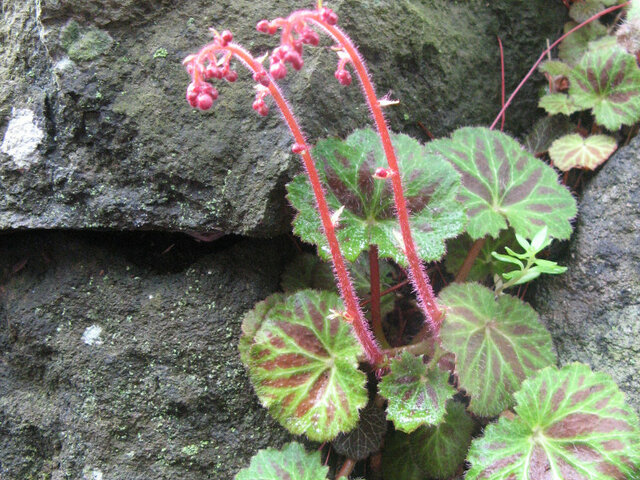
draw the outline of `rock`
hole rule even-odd
[[[81,238],[56,232],[4,235],[0,250],[0,469],[3,479],[85,479],[170,480],[231,479],[260,448],[277,447],[291,438],[258,403],[239,359],[237,347],[242,314],[277,288],[289,241],[225,240],[205,246],[194,246],[195,241],[151,236],[154,243],[131,236],[90,234]]]
[[[586,188],[579,206],[579,216],[566,263],[568,271],[561,276],[544,278],[537,286],[533,298],[543,321],[551,331],[561,365],[577,360],[591,365],[593,369],[609,373],[627,395],[627,401],[640,412],[640,342],[640,249],[640,137],[636,137],[630,145],[621,149],[609,159]]]
[[[290,230],[290,211],[284,199],[284,185],[299,167],[297,158],[290,154],[292,138],[276,112],[263,119],[252,112],[252,81],[244,72],[235,86],[222,85],[216,107],[205,114],[191,110],[184,99],[188,79],[180,61],[207,41],[209,26],[227,27],[254,53],[266,52],[277,40],[254,31],[257,20],[287,14],[292,2],[219,1],[121,0],[103,3],[96,0],[4,0],[0,32],[0,216],[0,228],[148,229],[194,232],[221,232],[268,237]],[[367,59],[380,95],[388,93],[402,103],[387,110],[391,128],[425,137],[421,124],[438,136],[459,126],[489,123],[499,110],[500,74],[496,35],[500,35],[505,46],[508,91],[514,88],[545,45],[545,39],[557,36],[565,15],[564,6],[547,0],[501,0],[489,2],[452,2],[448,0],[362,2],[351,0],[336,0],[331,3]],[[343,88],[332,78],[337,61],[326,40],[323,48],[309,49],[305,70],[282,83],[312,141],[330,135],[343,135],[370,122],[358,86]],[[518,134],[537,117],[535,87],[532,83],[507,114],[507,128]],[[32,133],[18,141],[13,133],[20,124]]]

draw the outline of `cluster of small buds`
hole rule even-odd
[[[348,58],[340,58],[337,69],[334,75],[335,77],[341,85],[347,86],[351,84],[352,80],[351,74],[347,71],[345,67],[348,61]]]
[[[270,58],[269,74],[276,80],[284,78],[287,73],[287,62],[295,70],[300,70],[304,63],[302,57],[304,44],[318,46],[320,39],[319,34],[308,26],[307,22],[294,16],[289,19],[277,18],[273,21],[261,20],[256,26],[258,31],[272,35],[282,28],[288,34],[283,34],[281,45],[274,50]],[[335,25],[338,20],[337,14],[327,7],[319,9],[320,19],[330,25]],[[344,84],[350,84],[350,74],[343,70],[346,74],[341,74],[340,82]]]
[[[307,149],[305,145],[304,144],[296,143],[291,148],[293,154],[300,154],[304,153]]]
[[[210,109],[214,101],[218,96],[218,91],[210,84],[206,82],[197,83],[193,82],[187,88],[186,98],[189,104],[193,107],[204,111]]]
[[[255,87],[257,91],[254,102],[253,101],[252,107],[259,115],[263,116],[267,116],[269,111],[269,107],[265,103],[264,99],[270,92],[266,86],[259,85]]]
[[[375,172],[372,176],[377,179],[384,180],[389,179],[392,175],[393,177],[394,173],[391,169],[380,167],[375,170]]]

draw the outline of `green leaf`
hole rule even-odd
[[[381,446],[387,430],[387,422],[384,410],[379,408],[372,404],[368,404],[360,413],[360,419],[356,428],[347,433],[341,433],[332,441],[332,445],[338,454],[356,460],[361,460],[367,458],[370,454],[379,450]]]
[[[555,166],[562,171],[567,171],[573,168],[580,168],[593,170],[609,158],[612,153],[616,150],[617,144],[615,139],[606,135],[593,135],[585,138],[578,134],[571,134],[560,138],[553,143],[549,151],[549,154]]]
[[[563,116],[546,116],[537,121],[531,131],[524,140],[524,145],[529,152],[536,156],[540,155],[548,151],[548,149],[553,141],[563,135],[575,131],[576,126]]]
[[[595,15],[605,9],[601,0],[579,0],[581,1],[574,2],[571,6],[569,13],[572,19],[579,23],[581,23],[587,20],[594,15]]]
[[[552,115],[562,114],[568,116],[575,112],[581,110],[576,105],[572,98],[568,95],[563,93],[549,93],[540,98],[538,106],[542,108]]]
[[[359,130],[350,135],[346,140],[328,139],[319,142],[313,152],[321,178],[327,189],[327,200],[331,210],[335,212],[344,205],[336,233],[346,259],[353,261],[372,244],[378,245],[380,257],[388,257],[403,265],[407,262],[397,243],[394,232],[400,230],[395,214],[391,180],[378,180],[373,177],[375,170],[387,165],[380,140],[373,130]],[[393,135],[392,139],[397,156],[408,207],[411,213],[410,222],[419,257],[426,261],[439,260],[445,253],[444,241],[459,234],[463,228],[465,218],[463,208],[456,200],[459,184],[459,176],[440,156],[426,154],[424,148],[417,140],[405,135]],[[287,187],[289,201],[299,212],[294,220],[294,232],[305,241],[319,246],[319,254],[325,258],[329,257],[328,245],[322,231],[310,185],[304,174],[295,178]]]
[[[571,34],[560,43],[559,48],[559,59],[572,66],[578,63],[588,49],[589,42],[604,37],[608,33],[606,27],[598,21],[594,21],[587,24]],[[565,24],[564,29],[564,33],[566,33],[578,25],[576,22],[571,21]]]
[[[567,76],[571,70],[571,66],[559,60],[548,60],[543,62],[538,66],[538,70],[542,73],[546,73],[553,77],[562,76]]]
[[[343,311],[342,302],[336,293],[304,290],[284,298],[267,309],[264,304],[259,304],[262,319],[257,329],[243,326],[243,331],[256,331],[251,340],[245,338],[242,357],[248,365],[250,378],[262,403],[283,426],[294,434],[306,434],[310,439],[320,441],[331,440],[339,433],[353,429],[358,421],[358,410],[366,404],[365,374],[359,371],[357,358],[361,349],[348,324],[332,312]]]
[[[425,478],[449,478],[456,472],[464,460],[471,441],[471,436],[474,426],[474,422],[466,412],[464,406],[458,402],[450,401],[447,405],[447,412],[443,422],[434,427],[421,427],[415,432],[408,434],[396,431],[386,438],[383,454],[383,477],[395,480],[425,480]]]
[[[393,360],[391,364],[391,372],[385,375],[379,385],[380,394],[388,399],[387,416],[394,424],[396,429],[404,432],[410,433],[423,425],[434,425],[440,423],[444,418],[447,400],[453,397],[456,391],[448,382],[449,376],[448,372],[444,372],[436,365],[427,366],[423,361],[422,357],[417,357],[405,351],[402,356]]]
[[[597,122],[612,131],[616,131],[623,125],[630,125],[640,120],[640,70],[637,66],[635,56],[626,52],[621,48],[616,46],[608,49],[600,49],[588,52],[572,72],[570,76],[570,94],[577,106],[582,109],[592,108],[592,112]]]
[[[245,366],[249,367],[249,352],[255,336],[260,327],[272,308],[276,305],[283,303],[285,296],[279,293],[275,293],[264,300],[256,304],[253,309],[247,312],[243,318],[242,325],[242,333],[238,347],[241,359]]]
[[[292,442],[284,446],[281,451],[270,448],[258,452],[251,460],[250,466],[242,470],[235,476],[235,480],[326,480],[329,468],[322,465],[319,450],[308,454],[300,443]]]
[[[481,282],[488,278],[492,278],[494,274],[501,274],[507,271],[507,266],[492,257],[492,251],[498,250],[503,248],[507,245],[513,245],[515,241],[513,232],[510,228],[509,230],[501,231],[497,239],[490,237],[486,238],[482,248],[475,261],[471,269],[467,278],[470,281],[477,281]],[[460,269],[474,241],[466,234],[448,242],[448,251],[445,261],[445,267],[447,271],[455,275]]]
[[[515,297],[502,295],[495,299],[493,291],[477,283],[451,284],[441,292],[439,298],[441,304],[448,306],[440,334],[443,348],[456,356],[456,373],[461,387],[471,396],[470,410],[477,415],[488,417],[496,415],[513,405],[513,394],[525,378],[538,369],[555,363],[550,334],[539,321],[536,312],[526,303]]]
[[[553,367],[546,368],[524,382],[520,391],[515,394],[517,405],[515,409],[518,416],[513,419],[501,418],[498,423],[487,427],[482,438],[474,440],[468,457],[472,465],[465,478],[469,480],[479,479],[502,480],[519,479],[540,480],[623,480],[631,477],[632,468],[640,463],[640,432],[637,415],[624,402],[623,394],[607,374],[593,373],[588,366],[575,363],[558,370]]]
[[[322,260],[317,256],[310,253],[304,253],[297,256],[286,266],[281,279],[281,287],[285,293],[292,293],[299,290],[308,289],[312,289],[333,291],[337,292],[336,282],[330,264]]]
[[[471,128],[466,127],[455,131],[450,139],[437,140],[429,143],[427,147],[442,154],[454,165],[463,178],[460,199],[467,208],[468,223],[467,231],[473,240],[489,235],[495,238],[500,230],[505,229],[508,222],[517,233],[531,238],[542,226],[547,225],[551,236],[561,239],[569,238],[572,228],[569,221],[577,212],[576,203],[567,188],[559,184],[555,170],[523,149],[517,141],[505,134],[480,127]]]

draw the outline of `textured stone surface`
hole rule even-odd
[[[543,321],[551,331],[561,364],[578,361],[590,364],[594,369],[609,373],[627,395],[628,402],[640,411],[640,279],[640,137],[636,137],[629,146],[622,149],[606,162],[602,169],[586,188],[579,206],[579,214],[575,234],[571,242],[567,261],[568,271],[561,276],[544,278],[537,286],[534,298]]]
[[[275,290],[289,244],[276,241],[241,240],[198,246],[191,240],[118,235],[73,237],[67,234],[32,233],[3,236],[0,246],[0,475],[3,480],[55,480],[78,479],[175,480],[231,479],[259,448],[278,446],[289,437],[257,402],[236,350],[242,314]]]
[[[289,230],[290,214],[284,198],[284,185],[299,166],[290,152],[291,138],[276,113],[261,119],[251,109],[252,83],[244,73],[235,86],[223,86],[216,107],[205,115],[191,110],[183,99],[188,79],[179,62],[207,41],[209,25],[231,27],[237,39],[258,54],[274,46],[276,39],[256,33],[254,25],[261,18],[287,14],[290,7],[311,7],[314,1],[288,1],[120,0],[105,2],[90,0],[4,0],[0,37],[0,140],[15,147],[0,149],[0,228],[64,228],[157,229],[202,232],[224,231],[266,237]],[[457,127],[491,122],[499,107],[500,75],[496,35],[500,35],[505,46],[508,90],[514,87],[545,45],[545,39],[556,37],[565,16],[564,6],[548,0],[453,1],[449,0],[337,0],[329,3],[339,12],[342,26],[354,37],[368,61],[381,96],[388,92],[402,103],[388,111],[391,128],[425,137],[419,122],[438,136]],[[328,135],[345,135],[369,121],[358,87],[341,88],[333,78],[336,60],[327,43],[307,56],[306,69],[283,84],[312,141]],[[507,128],[519,134],[537,113],[533,83],[507,114]],[[32,134],[16,144],[9,127],[32,117],[26,126]]]

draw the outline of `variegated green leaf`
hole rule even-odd
[[[527,135],[524,140],[524,146],[529,152],[536,156],[547,152],[552,142],[556,139],[565,134],[575,131],[576,127],[565,116],[546,116],[538,120],[534,125],[532,129]]]
[[[607,35],[607,30],[605,26],[598,21],[594,21],[587,24],[571,34],[562,41],[559,46],[559,59],[572,66],[579,62],[587,50],[590,42],[598,39]],[[566,33],[578,25],[578,24],[572,21],[565,24],[564,29],[564,33]]]
[[[524,382],[520,391],[515,394],[517,418],[501,418],[498,423],[487,426],[483,437],[473,442],[469,457],[472,465],[465,478],[469,480],[481,479],[496,480],[526,479],[531,480],[622,480],[635,478],[632,472],[640,461],[640,432],[637,415],[625,404],[623,395],[608,375],[601,373],[593,373],[588,366],[575,363],[558,370],[554,367],[546,368]]]
[[[616,131],[623,125],[630,125],[640,120],[640,70],[636,62],[635,56],[628,53],[618,46],[612,48],[595,50],[587,52],[570,76],[570,88],[569,92],[575,104],[581,109],[591,108],[597,123],[612,131]]]
[[[250,466],[242,470],[235,476],[235,480],[326,480],[329,468],[322,465],[319,450],[308,454],[300,443],[293,442],[286,445],[279,451],[272,448],[261,450],[252,458]]]
[[[391,364],[391,372],[385,375],[379,385],[380,394],[388,399],[387,416],[394,424],[396,429],[404,432],[410,433],[423,425],[435,425],[441,422],[445,414],[447,401],[457,392],[448,382],[449,373],[443,371],[436,365],[427,366],[423,361],[422,357],[417,357],[405,351],[402,356],[393,360]]]
[[[466,207],[468,220],[467,231],[473,240],[489,235],[495,238],[508,224],[519,234],[530,239],[545,224],[554,238],[564,239],[570,236],[572,229],[570,221],[577,213],[576,203],[567,188],[559,183],[555,170],[530,154],[514,139],[503,133],[480,127],[471,128],[466,127],[455,131],[450,139],[437,140],[429,143],[428,148],[441,154],[454,165],[462,177],[462,188],[459,198]]]
[[[549,93],[540,98],[538,105],[552,115],[562,114],[568,116],[575,112],[581,110],[575,104],[569,95],[562,93]]]
[[[549,150],[549,154],[554,165],[562,171],[567,171],[573,168],[579,168],[593,170],[609,158],[612,153],[616,150],[617,144],[615,139],[606,135],[593,135],[585,138],[578,134],[571,134],[560,138],[553,142],[552,146]]]
[[[254,338],[262,323],[267,316],[271,308],[284,302],[285,296],[279,293],[275,293],[264,300],[256,304],[253,309],[247,312],[243,318],[242,325],[242,333],[238,347],[242,361],[248,368],[250,359],[249,354],[251,346],[254,342]]]
[[[312,440],[323,441],[333,439],[338,433],[351,430],[358,422],[358,410],[366,404],[365,375],[359,371],[357,358],[362,350],[352,333],[350,325],[333,313],[343,310],[342,302],[336,293],[302,290],[271,305],[258,304],[261,313],[248,316],[251,327],[243,328],[244,332],[255,332],[252,338],[243,338],[242,357],[248,365],[249,375],[258,396],[263,404],[282,425],[295,434],[305,434]],[[262,318],[256,329],[255,317]]]
[[[569,13],[572,19],[579,23],[581,23],[587,20],[594,15],[604,10],[604,6],[601,0],[579,0],[581,1],[574,2],[571,6]]]
[[[559,60],[548,60],[543,62],[539,65],[538,70],[543,73],[546,73],[553,77],[562,76],[567,76],[571,70],[571,66]]]
[[[523,380],[537,370],[555,363],[550,334],[539,321],[536,312],[527,304],[516,297],[501,295],[496,299],[492,290],[478,284],[467,283],[449,285],[439,294],[440,304],[448,306],[440,334],[443,348],[456,356],[455,369],[460,385],[471,397],[469,408],[475,414],[486,417],[494,416],[513,405],[513,393],[518,390]]]
[[[391,258],[404,265],[407,260],[399,247],[394,232],[401,230],[395,215],[391,180],[380,180],[373,177],[376,169],[387,165],[380,140],[373,130],[359,130],[350,135],[346,140],[328,139],[319,142],[313,152],[323,182],[327,189],[327,200],[334,213],[344,206],[336,233],[346,258],[353,261],[373,243],[379,247],[379,256]],[[426,154],[424,148],[417,140],[405,135],[392,135],[401,173],[413,235],[419,255],[425,261],[439,260],[445,253],[444,241],[462,232],[465,218],[463,208],[456,200],[460,176],[439,156]],[[304,174],[295,178],[287,187],[289,200],[299,212],[294,220],[294,232],[305,241],[319,246],[319,254],[327,259],[329,255],[328,245],[322,231],[310,185]]]
[[[422,427],[408,435],[397,430],[386,439],[383,454],[383,474],[385,479],[402,480],[424,480],[428,478],[438,478],[443,479],[451,477],[460,467],[464,460],[471,441],[471,436],[474,426],[474,422],[466,412],[464,406],[458,402],[450,401],[447,405],[447,412],[443,422],[433,427]]]
[[[512,247],[516,245],[514,232],[511,229],[502,231],[497,239],[487,237],[467,277],[467,280],[482,282],[488,278],[492,278],[496,274],[500,275],[509,270],[508,266],[494,258],[491,252],[494,251],[503,250],[505,246]],[[448,252],[445,261],[445,266],[448,272],[454,275],[458,273],[473,243],[469,236],[466,234],[448,242]]]

